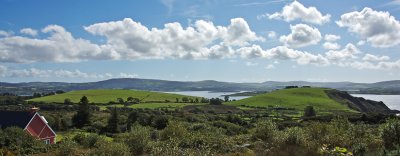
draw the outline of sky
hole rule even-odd
[[[121,0],[117,1],[105,0],[37,0],[33,1],[15,0],[0,0],[0,82],[29,82],[33,81],[52,82],[89,82],[117,78],[137,78],[185,81],[213,80],[232,82],[298,81],[329,82],[347,81],[356,82],[374,82],[400,79],[400,0],[356,0],[348,1],[326,0],[193,0],[149,0],[143,1]]]

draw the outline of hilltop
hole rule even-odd
[[[175,102],[177,97],[181,100],[184,97],[195,99],[201,97],[188,96],[168,93],[154,92],[147,91],[131,90],[105,89],[107,90],[83,90],[73,91],[61,94],[54,95],[36,98],[29,100],[30,101],[40,102],[53,103],[63,103],[66,98],[70,99],[73,103],[78,103],[82,96],[87,96],[90,102],[97,103],[107,103],[111,101],[117,101],[117,98],[121,98],[125,100],[129,97],[138,98],[142,102],[165,102],[166,100],[171,102]]]
[[[268,93],[257,95],[256,96],[240,100],[226,103],[227,105],[231,105],[241,107],[268,107],[289,109],[293,109],[297,111],[303,111],[305,107],[310,105],[314,107],[318,112],[361,112],[389,112],[390,110],[386,105],[381,102],[379,102],[353,97],[345,92],[341,92],[337,90],[324,88],[293,88],[291,89],[284,89],[278,90]]]

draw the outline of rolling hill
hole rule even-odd
[[[54,95],[37,98],[29,100],[30,101],[40,102],[53,103],[51,102],[58,103],[63,103],[65,98],[69,98],[73,103],[78,103],[82,96],[87,96],[90,102],[97,103],[107,103],[111,101],[117,101],[117,98],[121,98],[125,100],[129,97],[137,98],[141,100],[141,102],[164,102],[167,100],[174,102],[176,101],[176,98],[182,99],[182,97],[188,97],[194,99],[199,97],[188,96],[175,94],[155,92],[146,91],[130,90],[126,90],[108,89],[106,90],[83,90],[73,91],[61,94]]]
[[[268,81],[260,83],[243,83],[223,82],[211,80],[199,81],[174,81],[150,79],[126,78],[120,78],[118,79],[111,79],[102,81],[81,83],[53,82],[32,82],[14,83],[0,82],[0,93],[11,93],[21,95],[31,95],[35,92],[46,93],[53,92],[58,90],[68,91],[98,89],[129,89],[153,91],[229,91],[270,91],[283,88],[286,86],[308,86],[330,88],[341,90],[351,91],[355,93],[390,94],[400,94],[400,80],[378,82],[376,83],[364,83],[342,82],[318,82],[296,81],[283,82],[275,81]]]
[[[351,95],[332,89],[322,88],[295,88],[291,89],[284,89],[275,91],[236,101],[229,102],[224,104],[242,107],[244,106],[249,107],[264,107],[285,108],[289,108],[294,109],[298,111],[303,111],[305,107],[310,105],[314,107],[318,112],[334,112],[338,111],[345,112],[389,112],[390,110],[387,106],[380,102],[379,102],[352,97]],[[340,93],[342,94],[335,94]]]

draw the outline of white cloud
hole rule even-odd
[[[26,35],[35,36],[38,34],[37,30],[35,30],[31,28],[24,28],[20,30],[20,34],[21,33]]]
[[[66,31],[63,27],[55,25],[50,25],[41,30],[44,33],[49,34],[49,37],[44,39],[34,38],[29,38],[18,36],[12,36],[8,37],[0,38],[0,62],[12,62],[16,63],[25,62],[73,62],[77,61],[95,59],[93,60],[106,59],[115,59],[119,57],[111,51],[102,51],[102,48],[98,45],[94,44],[87,40],[74,38],[71,33]]]
[[[0,77],[26,77],[47,78],[51,77],[60,78],[74,78],[95,79],[99,79],[120,78],[134,78],[139,76],[136,74],[121,73],[114,75],[109,73],[101,74],[93,73],[89,73],[83,72],[79,70],[62,70],[64,69],[57,70],[39,69],[35,68],[23,69],[11,69],[5,66],[1,65],[0,66]]]
[[[334,42],[340,39],[341,39],[341,37],[337,35],[330,34],[326,34],[324,37],[325,40],[329,42]]]
[[[363,39],[370,43],[375,47],[389,47],[394,46],[400,44],[400,23],[396,20],[394,16],[391,16],[389,12],[376,11],[370,8],[365,7],[361,12],[356,11],[347,13],[342,15],[340,20],[336,22],[340,27],[347,27],[349,32],[352,32],[357,34]]]
[[[336,62],[341,61],[347,60],[353,58],[358,58],[355,55],[361,52],[359,50],[356,46],[352,45],[354,44],[349,43],[341,50],[331,50],[327,52],[326,53],[326,58],[328,59]]]
[[[121,21],[94,24],[86,27],[84,29],[93,34],[107,37],[107,46],[110,50],[115,51],[123,56],[127,59],[150,58],[182,58],[187,59],[222,58],[232,55],[232,46],[240,46],[247,45],[252,41],[261,41],[265,39],[257,36],[255,32],[251,31],[246,21],[241,18],[232,19],[230,25],[226,27],[222,26],[215,26],[212,22],[201,20],[196,21],[194,25],[185,29],[178,23],[167,23],[163,29],[153,28],[149,29],[141,24],[134,21],[131,19],[127,18]]]
[[[233,56],[235,51],[239,47],[248,45],[252,42],[257,41],[264,41],[264,38],[257,36],[255,32],[251,31],[249,25],[244,19],[240,18],[231,19],[231,23],[227,26],[215,26],[212,22],[201,20],[196,21],[194,25],[184,28],[178,23],[169,23],[165,24],[164,28],[149,28],[128,18],[121,21],[108,22],[95,24],[85,27],[85,30],[92,34],[106,37],[106,43],[102,44],[96,44],[92,43],[88,40],[73,37],[71,33],[65,30],[62,26],[50,25],[41,30],[49,36],[45,38],[33,38],[21,36],[10,36],[0,37],[0,62],[7,62],[21,63],[32,62],[73,62],[89,60],[113,60],[158,59],[170,58],[177,59],[210,59],[227,58]]]
[[[5,36],[3,37],[7,37],[13,35],[9,32],[5,32],[7,31],[0,30],[0,37]]]
[[[378,56],[370,54],[366,54],[363,58],[362,60],[367,61],[372,61],[370,62],[375,61],[385,61],[390,60],[390,57],[388,56]]]
[[[249,66],[257,66],[259,64],[255,62],[246,62],[246,64],[244,65]]]
[[[273,39],[275,39],[277,35],[278,34],[274,31],[269,31],[267,34],[268,38]]]
[[[324,49],[332,50],[336,50],[341,48],[341,47],[338,43],[326,42],[323,44]]]
[[[360,46],[364,45],[365,43],[365,41],[363,40],[359,40],[361,41],[357,42],[357,45]]]
[[[329,61],[321,55],[320,54],[316,55],[306,52],[296,50],[288,48],[289,47],[281,46],[275,47],[267,50],[263,50],[259,45],[253,45],[250,47],[243,47],[238,50],[238,52],[242,57],[247,58],[265,58],[269,59],[286,60],[293,60],[297,62],[299,64],[305,64],[324,65],[328,65]]]
[[[272,64],[267,65],[265,68],[268,69],[274,69],[276,67]]]
[[[310,45],[314,45],[318,43],[321,39],[322,38],[321,34],[317,28],[314,28],[309,26],[305,24],[299,24],[292,26],[293,25],[290,26],[291,32],[292,33],[286,36],[284,35],[280,37],[280,41],[286,45],[286,46],[293,47],[302,47]]]
[[[368,61],[360,62],[361,61],[352,62],[345,65],[353,68],[360,69],[365,69],[382,70],[396,70],[400,69],[400,60],[396,60],[398,61],[390,62],[386,62],[384,61],[376,63],[366,62]]]
[[[140,77],[136,74],[132,74],[124,73],[120,73],[118,77],[121,78],[135,78]]]
[[[283,7],[282,11],[269,15],[268,13],[267,15],[269,19],[280,19],[284,20],[288,22],[293,21],[299,19],[304,22],[312,23],[321,25],[330,21],[331,14],[322,15],[321,12],[316,9],[318,8],[312,7],[305,7],[304,5],[297,1],[293,1],[293,2]]]

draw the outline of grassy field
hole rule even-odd
[[[336,111],[355,112],[350,109],[345,105],[339,103],[331,99],[327,96],[325,92],[326,88],[295,88],[293,89],[285,89],[274,91],[270,93],[263,94],[248,98],[236,101],[229,102],[224,104],[243,107],[244,106],[249,107],[274,107],[293,108],[299,111],[303,111],[306,106],[310,105],[314,107],[318,112],[332,112]]]
[[[141,100],[141,102],[165,102],[166,99],[174,103],[178,97],[180,101],[184,97],[192,98],[193,100],[197,98],[200,100],[201,97],[197,97],[181,95],[168,93],[152,92],[147,91],[129,90],[115,90],[109,89],[111,90],[87,90],[73,91],[62,94],[55,95],[42,97],[29,100],[30,101],[40,102],[53,103],[63,103],[66,98],[69,98],[73,103],[78,103],[82,96],[87,96],[90,103],[107,103],[111,101],[117,102],[117,98],[121,98],[125,100],[129,97],[137,98]],[[149,106],[150,107],[151,103]]]
[[[126,107],[133,108],[143,108],[143,109],[147,108],[151,109],[160,108],[165,108],[173,110],[174,109],[178,108],[182,108],[186,106],[195,105],[207,105],[203,103],[143,103],[141,104],[136,104],[128,106]],[[113,106],[120,107],[124,107],[124,105],[120,104],[116,104],[118,105],[108,105],[100,106],[101,109],[106,109],[106,107],[115,107]]]

